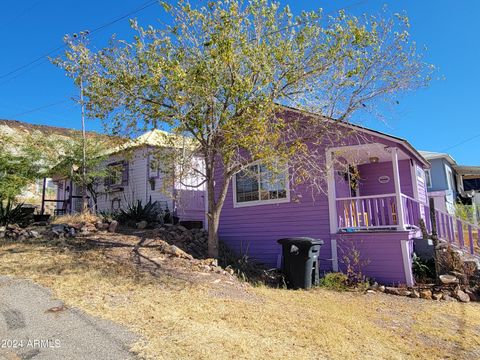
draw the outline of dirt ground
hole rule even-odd
[[[121,324],[138,334],[142,340],[136,343],[132,349],[142,358],[157,359],[229,359],[233,358],[248,359],[432,359],[480,359],[480,304],[429,301],[388,295],[330,291],[319,288],[308,291],[295,291],[254,286],[244,283],[227,273],[205,270],[205,261],[190,260],[162,253],[148,234],[135,232],[127,235],[102,233],[66,241],[54,240],[36,240],[26,243],[0,242],[0,274],[28,278],[52,289],[59,299],[90,314]]]

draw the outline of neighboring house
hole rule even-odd
[[[475,166],[455,165],[454,168],[458,176],[459,180],[459,201],[464,204],[469,205],[475,205],[479,210],[480,206],[480,166]]]
[[[15,120],[10,120],[0,119],[0,136],[5,136],[14,139],[21,139],[29,135],[35,135],[51,139],[67,140],[81,134],[79,131],[71,129],[53,126],[33,124]],[[42,202],[43,184],[43,179],[39,179],[26,187],[23,192],[18,198],[18,200],[26,204],[33,205],[40,211]],[[56,184],[50,179],[46,179],[45,184],[45,191],[47,196],[49,197],[57,193],[57,189]],[[46,205],[46,211],[51,212],[55,211],[56,204],[53,202],[48,202]],[[103,136],[96,133],[88,132],[88,136]]]
[[[420,236],[419,221],[421,217],[429,224],[425,171],[430,166],[419,152],[404,139],[350,124],[338,123],[339,129],[344,129],[345,137],[337,144],[319,149],[326,154],[322,164],[328,169],[327,194],[319,192],[314,193],[304,185],[294,187],[289,181],[289,174],[273,175],[260,163],[253,164],[250,171],[237,173],[230,185],[220,219],[219,236],[229,246],[238,252],[243,253],[271,267],[279,267],[281,263],[281,247],[277,242],[279,238],[305,236],[322,239],[324,243],[320,253],[320,268],[325,271],[345,270],[349,262],[364,274],[384,283],[394,283],[413,284],[412,265],[413,239]],[[354,191],[350,174],[345,172],[345,166],[335,167],[332,162],[333,156],[340,156],[359,177]],[[306,114],[298,110],[285,108],[281,115],[294,121],[301,120]],[[277,177],[272,183],[276,186],[266,185],[260,179]],[[357,250],[363,260],[356,265],[354,257]],[[352,134],[352,129],[361,136]],[[332,121],[321,117],[325,121]]]
[[[177,215],[181,220],[190,221],[204,221],[205,214],[204,199],[204,187],[200,178],[191,176],[182,180],[164,176],[161,166],[156,158],[157,151],[165,146],[164,142],[165,136],[172,136],[159,130],[153,130],[112,150],[104,164],[109,175],[104,179],[100,179],[96,188],[97,197],[96,212],[114,212],[135,203],[140,200],[143,205],[149,201],[156,202],[163,210],[167,209]],[[82,201],[82,188],[68,179],[56,179],[58,186],[57,198],[58,208],[63,210],[56,213],[73,213],[81,211]],[[92,195],[90,197],[88,206],[93,207]],[[200,162],[196,165],[201,166]]]
[[[428,193],[429,197],[433,198],[437,209],[444,211],[450,214],[455,214],[455,203],[458,195],[463,192],[462,182],[455,168],[457,164],[455,160],[447,153],[441,153],[426,151],[420,151],[423,157],[429,161],[431,168],[426,170],[425,171]]]
[[[429,162],[432,168],[425,171],[428,192],[428,196],[434,199],[435,207],[452,215],[455,215],[455,204],[460,203],[466,205],[474,205],[480,209],[480,166],[470,166],[458,165],[451,155],[444,153],[439,153],[427,151],[419,151]]]

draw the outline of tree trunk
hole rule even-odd
[[[212,258],[218,258],[218,250],[219,244],[218,231],[221,212],[232,176],[224,171],[220,190],[219,192],[215,185],[215,176],[214,165],[209,165],[206,170],[207,184],[208,224],[208,256]],[[215,189],[217,191],[218,197],[216,197]]]
[[[213,212],[209,211],[208,222],[208,258],[218,258],[219,254],[218,250],[219,240],[218,235],[219,219],[219,215],[215,211]]]

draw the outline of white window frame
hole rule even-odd
[[[446,173],[448,190],[452,191],[456,191],[455,186],[455,180],[453,176],[453,171],[451,167],[447,165],[445,165],[445,171]]]
[[[432,181],[430,169],[426,169],[424,170],[425,178],[425,184],[427,189],[432,187],[433,186]]]
[[[286,197],[282,198],[265,200],[258,199],[260,200],[241,202],[237,202],[237,186],[236,182],[237,178],[237,175],[241,170],[234,174],[232,181],[232,185],[233,207],[236,208],[253,206],[266,205],[285,203],[290,203],[290,189],[289,174],[287,170],[285,170],[285,185]],[[257,162],[250,163],[247,167],[255,165],[261,165],[261,161],[255,161]]]

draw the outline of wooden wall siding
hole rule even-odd
[[[239,254],[246,254],[254,259],[271,267],[277,267],[281,248],[276,240],[286,237],[304,236],[322,239],[325,243],[320,252],[321,259],[331,259],[331,249],[329,229],[329,218],[327,198],[323,195],[313,197],[305,187],[298,188],[297,192],[302,194],[302,199],[297,202],[293,200],[289,203],[233,208],[233,201],[232,186],[230,186],[221,216],[219,233],[220,239]],[[324,270],[331,270],[331,260],[322,260],[320,267]],[[295,198],[293,192],[290,197]]]
[[[395,188],[393,174],[393,167],[391,162],[380,162],[382,163],[366,164],[358,166],[360,174],[359,195],[364,196],[386,194],[395,193]],[[400,160],[399,164],[401,191],[406,195],[413,197],[413,189],[411,175],[411,169],[410,160]],[[379,177],[384,175],[390,177],[390,182],[382,184],[378,181]]]
[[[178,183],[174,184],[163,184],[164,178],[162,175],[155,172],[155,187],[153,190],[149,180],[154,174],[150,171],[149,153],[152,149],[146,148],[141,148],[136,150],[127,157],[128,163],[128,185],[124,187],[122,191],[110,193],[105,193],[105,188],[102,183],[100,191],[104,193],[99,196],[98,207],[99,211],[105,210],[110,212],[112,208],[112,201],[119,198],[121,205],[119,205],[123,208],[136,201],[141,200],[143,205],[150,200],[153,202],[158,201],[162,206],[166,206],[172,211],[175,207],[181,220],[192,220],[203,221],[205,213],[204,208],[204,191],[202,187],[197,191],[188,191]],[[181,200],[175,205],[173,197],[174,190],[179,188]],[[124,159],[118,155],[109,159],[106,164]]]
[[[415,177],[417,184],[418,199],[423,203],[428,203],[428,199],[426,183],[425,174],[423,169],[420,165],[416,164],[415,165]]]
[[[343,271],[346,271],[346,264],[345,257],[351,258],[352,249],[356,249],[359,253],[362,260],[361,270],[364,275],[374,279],[380,283],[389,285],[406,284],[407,280],[403,263],[401,244],[401,240],[409,240],[409,251],[411,255],[413,240],[409,239],[409,232],[376,232],[374,233],[351,233],[337,234],[336,236],[338,247],[339,269]]]
[[[323,239],[325,243],[320,252],[320,269],[328,271],[332,270],[331,240],[329,219],[328,198],[324,193],[317,192],[313,194],[311,190],[304,185],[291,189],[291,202],[281,204],[249,206],[234,208],[233,201],[232,184],[229,184],[227,196],[221,215],[219,229],[219,238],[238,253],[247,253],[252,258],[273,267],[277,266],[281,248],[276,241],[282,237],[305,236]],[[368,135],[357,136],[353,135],[347,135],[335,144],[326,144],[320,151],[332,147],[355,145],[374,142],[399,147],[413,158],[417,158],[409,150],[398,144],[378,136]],[[403,181],[403,190],[412,195],[410,164],[409,160],[402,162],[400,170]],[[383,261],[379,268],[384,267],[387,272],[392,273],[402,270],[389,265],[387,261],[381,260],[381,250],[379,250],[378,255],[379,260]],[[387,245],[387,250],[393,253],[389,256],[396,259],[401,256],[400,245]],[[289,117],[299,117],[298,113],[291,113],[287,111],[282,115]],[[382,242],[377,237],[374,243],[382,250]],[[398,235],[385,234],[386,239],[391,235],[393,240],[398,239]],[[216,180],[219,189],[222,180],[219,175]],[[391,170],[391,164],[385,163],[386,168]],[[217,168],[217,174],[221,174],[222,168]],[[390,181],[393,187],[393,169]],[[374,180],[378,182],[378,175]]]

